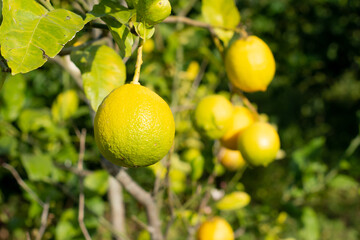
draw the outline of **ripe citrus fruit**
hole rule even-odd
[[[253,124],[244,130],[240,135],[238,141],[238,148],[242,154],[244,158],[250,165],[259,166],[261,165],[266,166],[274,160],[280,148],[280,141],[279,136],[277,132],[274,127],[267,123],[262,122],[258,122]]]
[[[240,133],[247,127],[253,123],[254,123],[255,119],[253,114],[252,114],[250,110],[242,106],[236,106],[234,109],[234,113],[228,130],[225,134],[220,140],[221,144],[225,147],[233,150],[237,150],[237,140]]]
[[[236,150],[233,150],[222,147],[219,152],[218,157],[218,158],[220,162],[226,169],[230,171],[234,171],[238,170],[242,168],[246,165],[246,163],[242,156],[240,151]]]
[[[225,134],[228,129],[230,125],[233,112],[233,107],[229,100],[224,97],[220,95],[211,95],[204,98],[200,101],[196,107],[194,114],[194,120],[195,126],[199,131],[202,134],[206,136],[211,139],[217,139],[221,137]]]
[[[141,167],[151,165],[162,159],[167,153],[171,147],[174,139],[175,127],[174,119],[171,111],[168,105],[162,98],[152,91],[147,88],[137,84],[126,84],[112,91],[103,101],[99,107],[95,117],[94,125],[95,139],[100,151],[104,157],[115,164],[126,167]]]
[[[232,229],[229,223],[224,219],[220,217],[214,217],[210,219],[201,224],[200,228],[198,229],[197,236],[197,240],[234,240],[234,234]]]
[[[234,86],[246,92],[265,91],[275,75],[275,61],[272,52],[265,42],[255,36],[248,36],[250,37],[243,38],[236,41],[231,45],[225,56],[225,65],[226,71],[231,82]]]

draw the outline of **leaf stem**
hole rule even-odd
[[[143,40],[140,39],[140,42],[138,48],[137,55],[137,59],[135,67],[135,71],[133,79],[131,83],[134,84],[140,84],[139,82],[141,66],[143,62],[142,57],[143,44]]]

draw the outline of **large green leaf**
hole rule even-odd
[[[60,122],[68,119],[74,115],[78,108],[79,102],[79,100],[77,94],[75,90],[67,90],[67,91],[60,93],[57,97],[52,106],[51,110],[52,116],[55,122]]]
[[[206,22],[212,25],[212,26],[221,27],[232,29],[236,28],[240,21],[240,14],[235,4],[234,0],[202,0],[202,14]],[[215,28],[215,32],[224,43],[226,47],[227,46],[234,33],[233,31],[230,31],[219,28]]]
[[[77,32],[82,29],[84,24],[82,18],[76,14],[64,9],[59,9],[48,11],[34,0],[3,0],[3,8],[2,13],[4,18],[0,30],[0,38],[1,52],[3,56],[7,61],[9,66],[12,70],[12,74],[25,73],[35,69],[43,65],[49,57],[55,57],[67,42],[72,39]]]
[[[78,51],[71,54],[71,58],[80,69],[82,74],[83,84],[85,93],[91,104],[92,108],[96,111],[98,107],[106,96],[114,89],[124,84],[126,77],[126,68],[120,56],[111,48],[104,45],[102,46],[92,46],[82,51]]]
[[[313,209],[309,207],[305,207],[302,214],[301,219],[303,226],[303,228],[299,231],[300,239],[303,240],[316,240],[320,239],[320,226],[317,214],[316,213]]]
[[[50,156],[46,155],[39,154],[37,155],[23,155],[21,159],[23,165],[28,175],[30,180],[34,181],[35,180],[45,180],[49,178],[52,171],[53,165]]]
[[[109,16],[113,17],[122,24],[126,24],[135,13],[136,11],[132,9],[125,8],[124,6],[121,6],[117,0],[103,0],[97,5],[95,5],[92,11],[86,15],[85,23],[89,23],[88,22],[100,17],[104,17]]]

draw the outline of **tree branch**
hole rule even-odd
[[[48,216],[49,210],[50,205],[49,202],[46,202],[43,207],[43,209],[41,217],[41,225],[39,229],[38,233],[36,237],[36,240],[41,240],[45,232],[47,225]]]
[[[150,231],[153,240],[164,240],[161,230],[161,222],[159,216],[158,209],[151,195],[142,188],[128,175],[124,169],[117,166],[113,164],[104,158],[101,158],[101,162],[104,168],[121,183],[124,188],[140,203],[145,206],[148,219],[149,223]]]
[[[83,181],[83,176],[80,176],[79,179],[79,189],[80,187],[79,202],[78,221],[82,232],[86,240],[91,240],[91,238],[88,232],[84,223],[84,212],[85,200]],[[80,147],[79,154],[78,165],[77,167],[79,171],[83,171],[83,162],[85,150],[86,133],[86,129],[84,127],[81,131],[81,133],[77,133],[78,136],[80,140]]]
[[[140,84],[139,82],[141,66],[143,62],[142,57],[143,44],[143,40],[140,39],[140,40],[137,53],[137,59],[135,69],[135,73],[133,79],[131,83],[136,84]]]
[[[123,198],[123,190],[121,185],[114,177],[110,176],[109,181],[109,191],[108,193],[111,211],[111,215],[112,223],[115,229],[116,229],[120,232],[125,236],[126,236],[125,220],[125,210]],[[122,240],[123,238],[118,237],[117,240]]]

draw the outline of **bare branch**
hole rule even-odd
[[[164,240],[163,236],[161,232],[161,222],[159,216],[158,209],[151,195],[142,188],[128,175],[124,169],[117,166],[113,164],[104,158],[101,158],[101,162],[104,168],[121,183],[126,190],[140,203],[145,206],[149,223],[151,230],[150,232],[153,240]]]
[[[91,238],[88,232],[84,223],[84,215],[85,197],[83,189],[84,188],[83,183],[83,177],[81,176],[80,175],[79,182],[80,193],[79,198],[79,204],[78,221],[82,232],[86,240],[91,240]],[[86,128],[83,128],[80,135],[80,146],[78,164],[78,170],[81,171],[83,170],[83,162],[85,151],[86,132]]]
[[[45,205],[43,201],[39,198],[35,192],[31,190],[28,186],[22,179],[18,173],[15,168],[10,165],[6,163],[3,163],[0,165],[9,171],[10,171],[13,176],[16,180],[17,182],[33,199],[34,200],[40,205],[44,208]]]
[[[139,219],[134,215],[133,216],[132,214],[131,219],[142,228],[148,231],[149,232],[151,232],[151,227],[150,227]]]
[[[137,53],[137,59],[135,69],[135,73],[133,79],[131,83],[135,84],[139,84],[139,82],[141,66],[143,62],[142,56],[143,46],[143,42],[140,38],[140,40]]]
[[[123,198],[123,190],[121,185],[114,177],[110,176],[109,181],[109,191],[108,193],[111,210],[111,215],[112,223],[115,229],[116,229],[120,232],[125,236],[126,235],[125,220],[125,210]],[[123,238],[118,237],[117,240],[122,240]]]
[[[50,204],[49,202],[46,202],[43,207],[43,209],[41,217],[41,225],[39,229],[38,233],[36,237],[36,240],[41,240],[45,232],[47,226],[48,216]]]
[[[54,163],[55,167],[56,167],[63,170],[71,172],[79,176],[80,176],[84,177],[89,175],[93,173],[92,171],[86,170],[79,171],[77,168],[72,167],[68,167],[62,164],[56,163]]]

